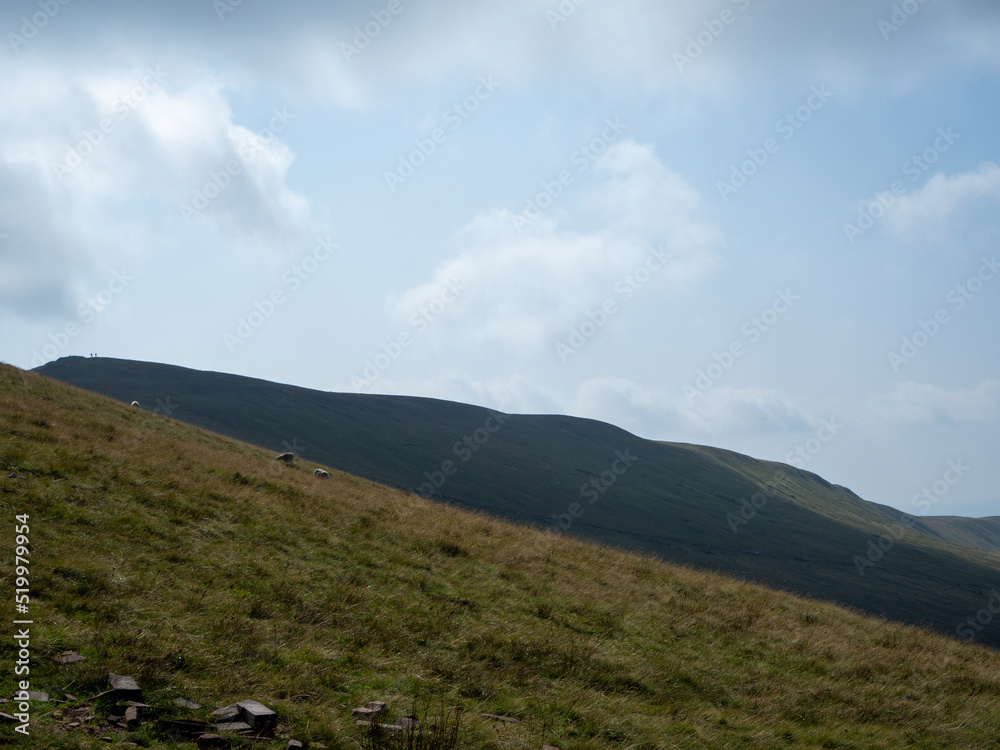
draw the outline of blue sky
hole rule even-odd
[[[96,354],[236,373],[325,390],[426,395],[521,413],[566,413],[609,421],[647,438],[714,445],[805,467],[872,500],[918,514],[998,516],[1000,245],[1000,5],[984,1],[700,2],[544,0],[264,4],[250,0],[194,0],[163,4],[39,0],[0,4],[0,97],[0,359],[27,368],[67,354]],[[950,460],[967,467],[958,482],[945,482]],[[931,507],[915,499],[931,487]]]

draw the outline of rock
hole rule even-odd
[[[206,733],[201,735],[196,739],[196,743],[198,750],[228,750],[231,745],[229,740],[219,735],[215,734]]]
[[[508,723],[521,723],[518,719],[511,717],[496,715],[484,713],[485,714],[481,714],[481,718]]]
[[[236,703],[228,706],[217,709],[213,712],[212,716],[219,721],[224,722],[230,722],[236,720],[240,715],[240,711]]]
[[[252,728],[257,731],[276,728],[277,723],[277,713],[257,701],[251,700],[245,700],[237,703],[241,715],[244,721]]]
[[[251,729],[251,726],[242,721],[234,721],[232,722],[228,722],[218,723],[215,728],[217,731],[234,732],[245,732]]]
[[[188,741],[195,741],[197,737],[208,732],[211,727],[207,722],[187,720],[169,720],[159,720],[158,725],[165,733],[174,737],[178,737]]]
[[[81,655],[75,651],[66,651],[55,658],[55,662],[63,664],[70,664],[86,660],[86,657]]]
[[[543,745],[541,750],[560,750],[557,747],[548,745]]]
[[[413,728],[419,723],[415,717],[405,716],[397,719],[395,725],[401,729],[408,730]]]
[[[377,716],[386,710],[386,703],[381,701],[370,701],[365,706],[356,708],[352,710],[352,715],[359,718],[365,719],[369,719]]]
[[[181,707],[190,709],[195,710],[200,709],[202,706],[188,699],[184,698],[176,698],[174,701],[175,704]]]
[[[285,750],[303,750],[305,746],[300,740],[290,739],[287,744]]]
[[[110,736],[104,736],[100,737],[100,740],[104,742],[111,743],[113,742],[113,738]]]
[[[64,696],[65,700],[69,702],[75,702],[80,699],[75,696],[65,692]]]
[[[124,722],[130,729],[138,726],[140,722],[139,713],[139,709],[134,706],[130,706],[125,710],[124,717]]]
[[[49,702],[49,696],[47,693],[38,691],[26,691],[28,700],[38,702]],[[11,695],[12,699],[17,700],[21,691],[16,691]]]
[[[125,700],[142,701],[142,693],[141,689],[135,680],[131,677],[109,673],[109,682],[116,697]]]
[[[7,723],[17,723],[17,719],[13,716],[2,712],[0,712],[0,722]]]

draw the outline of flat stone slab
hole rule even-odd
[[[228,722],[218,723],[215,727],[216,730],[222,732],[243,732],[251,730],[251,726],[242,721],[236,721],[232,722]]]
[[[482,718],[497,721],[508,723],[520,723],[520,720],[512,717],[484,713],[480,715]]]
[[[131,677],[109,673],[109,683],[117,695],[123,699],[141,700],[141,689],[136,681]]]
[[[86,657],[74,651],[66,651],[55,658],[55,662],[63,664],[70,664],[86,660]]]
[[[277,724],[277,713],[258,702],[253,700],[245,700],[237,703],[238,708],[243,719],[250,727],[256,730],[274,728]]]
[[[228,706],[217,709],[211,713],[213,717],[222,722],[230,722],[236,720],[240,717],[240,710],[236,703]]]
[[[176,698],[174,701],[175,704],[181,707],[190,709],[195,710],[200,709],[202,706],[191,700],[184,698]]]

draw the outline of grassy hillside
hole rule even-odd
[[[387,700],[394,716],[427,706],[461,707],[460,748],[539,748],[543,741],[561,748],[997,747],[1000,736],[1000,653],[917,629],[862,617],[837,607],[486,518],[336,472],[330,482],[315,479],[310,464],[281,465],[266,451],[6,366],[0,366],[0,488],[11,527],[16,514],[30,514],[32,651],[31,686],[61,700],[67,691],[81,698],[106,690],[108,672],[134,676],[163,715],[205,718],[209,709],[251,697],[279,711],[278,739],[266,743],[235,737],[236,747],[283,747],[287,736],[324,743],[333,748],[360,748],[361,733],[348,709],[371,699]],[[151,721],[131,732],[101,727],[93,736],[81,728],[57,732],[54,707],[66,712],[80,703],[34,703],[30,742],[2,726],[0,741],[35,748],[116,747],[130,741],[146,747],[170,747]],[[78,664],[57,664],[53,657],[70,648],[88,657]],[[523,722],[510,727],[479,718],[481,712],[514,716]],[[13,602],[13,575],[7,554],[1,596]],[[8,637],[0,643],[4,664],[13,665],[16,649]],[[190,713],[172,703],[181,696],[206,706]],[[92,724],[101,724],[108,705],[96,702]],[[12,669],[6,669],[0,691],[13,690]]]
[[[181,419],[275,451],[293,449],[307,459],[391,485],[416,490],[451,504],[541,526],[558,525],[570,534],[656,555],[676,563],[729,574],[953,634],[959,621],[981,609],[995,587],[1000,589],[1000,553],[960,546],[964,538],[947,535],[921,521],[908,529],[898,511],[868,502],[810,472],[714,448],[644,440],[606,423],[562,416],[492,415],[487,409],[432,399],[322,392],[226,374],[201,372],[165,365],[98,358],[67,357],[40,368],[42,373],[127,402],[138,399],[145,409],[167,411]],[[978,640],[1000,647],[1000,622],[978,631]]]

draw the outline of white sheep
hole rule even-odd
[[[314,476],[315,476],[321,479],[330,479],[330,475],[327,471],[317,468],[314,472]]]
[[[140,407],[140,406],[139,402],[134,400],[134,401],[131,402],[131,406],[136,408]]]
[[[290,465],[294,462],[295,455],[291,452],[286,452],[276,456],[276,460],[284,462]]]

